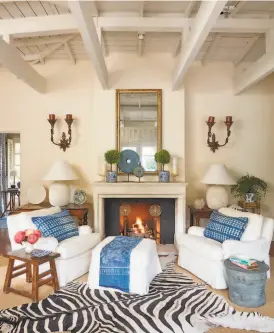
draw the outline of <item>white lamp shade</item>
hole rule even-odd
[[[202,183],[206,184],[217,185],[232,185],[236,184],[235,180],[230,176],[225,165],[221,164],[211,164],[207,172],[202,180]]]
[[[52,166],[48,173],[44,176],[43,180],[61,181],[70,180],[74,180],[78,179],[78,177],[73,170],[68,162],[64,160],[59,160],[61,161],[56,161]]]
[[[17,174],[16,170],[11,170],[10,173],[11,178],[12,177],[16,177],[17,175]]]

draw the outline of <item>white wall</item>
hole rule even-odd
[[[184,180],[184,118],[185,114],[184,103],[184,89],[172,93],[171,86],[171,75],[174,65],[174,59],[170,56],[154,56],[139,58],[134,55],[127,55],[115,54],[107,58],[108,67],[110,72],[110,90],[102,90],[89,62],[81,62],[75,66],[67,62],[50,62],[45,65],[36,66],[37,70],[48,79],[48,93],[44,95],[35,92],[24,83],[5,71],[0,73],[0,93],[1,97],[0,120],[0,132],[21,132],[22,166],[21,172],[22,202],[26,200],[25,196],[27,188],[35,184],[48,184],[40,180],[55,159],[64,158],[71,162],[79,172],[81,179],[77,183],[91,195],[93,182],[101,179],[98,175],[98,157],[103,156],[105,151],[115,147],[115,88],[148,88],[163,89],[163,147],[167,149],[173,154],[180,157],[180,179]],[[65,153],[50,142],[50,126],[47,120],[49,113],[54,113],[59,117],[63,119],[65,114],[70,113],[76,118],[72,128],[72,146]],[[62,120],[56,128],[56,141],[60,138],[61,130],[67,131],[66,123]]]
[[[274,120],[273,96],[274,81],[271,77],[239,96],[235,96],[233,92],[233,69],[230,64],[214,64],[205,66],[197,65],[192,67],[188,73],[186,83],[186,179],[189,184],[188,189],[188,201],[192,202],[196,197],[205,197],[205,186],[200,181],[210,163],[224,163],[236,178],[248,173],[262,178],[268,183],[270,188],[267,196],[263,203],[263,213],[274,217],[274,208],[273,204],[274,166],[273,160],[274,148],[274,132],[273,128]],[[228,115],[233,116],[234,123],[231,129],[232,133],[228,144],[214,153],[210,151],[206,144],[208,127],[205,123],[209,116],[215,116],[216,125],[212,129],[220,143],[224,143],[226,135],[226,128],[223,122]]]

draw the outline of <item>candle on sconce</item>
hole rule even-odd
[[[72,120],[72,114],[66,114],[66,119],[68,120]]]
[[[211,116],[209,116],[208,121],[208,123],[214,123],[215,117]]]
[[[232,123],[232,116],[226,116],[226,122],[228,123]]]
[[[55,114],[49,114],[49,120],[55,120]]]

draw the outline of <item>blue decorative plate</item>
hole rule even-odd
[[[140,158],[138,154],[135,151],[131,150],[124,150],[122,151],[121,152],[121,156],[120,160],[118,164],[119,169],[123,172],[128,173],[132,173],[135,168],[139,165]]]
[[[82,190],[75,190],[73,198],[74,199],[74,203],[78,205],[84,204],[85,203],[87,199],[86,192]]]

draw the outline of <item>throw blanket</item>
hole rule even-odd
[[[137,238],[121,236],[117,236],[109,243],[102,249],[100,256],[100,271],[99,286],[117,289],[125,292],[129,292],[130,282],[130,259],[132,250],[141,242],[142,238]]]
[[[86,283],[70,283],[63,289],[55,293],[47,298],[36,303],[27,304],[0,311],[0,332],[9,333],[40,333],[69,331],[73,333],[202,333],[211,328],[219,326],[240,329],[253,330],[261,332],[274,332],[274,319],[263,316],[256,312],[237,312],[228,304],[224,298],[208,290],[206,286],[197,284],[190,278],[181,273],[175,272],[171,267],[156,276],[152,282],[149,294],[141,296],[136,294],[123,293],[112,290],[90,289]]]

